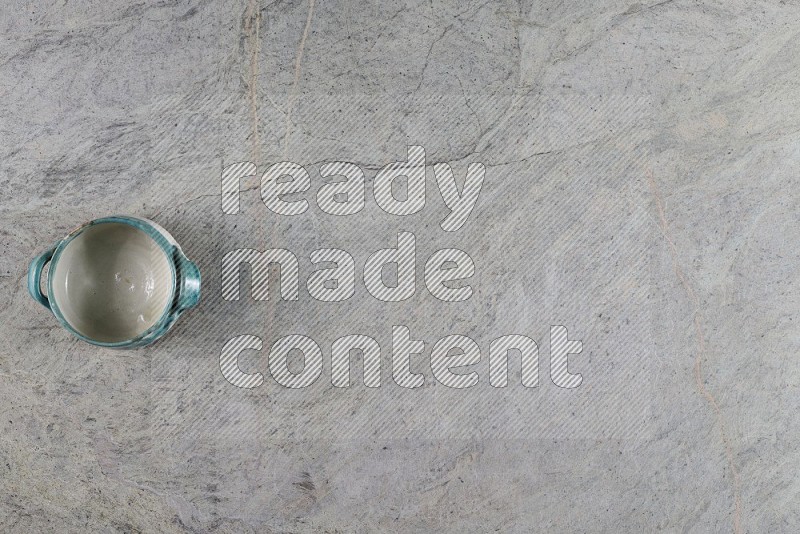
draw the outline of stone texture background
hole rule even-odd
[[[369,532],[374,531],[681,531],[794,532],[800,529],[798,427],[798,255],[799,59],[800,6],[793,2],[399,2],[70,2],[9,2],[0,9],[0,185],[0,413],[0,526],[7,531]],[[492,336],[521,332],[543,342],[549,325],[564,323],[586,348],[574,361],[586,382],[576,391],[559,392],[544,377],[538,390],[476,388],[458,395],[435,386],[428,370],[426,388],[334,391],[323,381],[306,391],[239,390],[224,381],[217,366],[221,344],[238,333],[258,334],[267,346],[281,334],[306,331],[328,352],[333,336],[364,331],[388,349],[387,333],[398,320],[429,344],[447,333],[469,333],[484,349]],[[112,212],[146,216],[167,227],[204,271],[204,300],[166,339],[147,349],[120,353],[74,341],[26,292],[27,261],[80,223]],[[460,246],[476,259],[475,299],[448,309],[422,291],[400,306],[372,301],[362,287],[347,306],[322,306],[303,295],[298,303],[222,302],[218,268],[225,250],[285,246],[304,258],[313,249],[333,245],[349,250],[361,266],[369,252],[389,245],[398,229],[415,231],[423,258],[443,246]],[[445,212],[429,172],[429,205],[419,214],[400,221],[380,215],[368,192],[365,213],[333,220],[312,207],[306,217],[275,218],[259,203],[256,180],[244,181],[241,215],[223,216],[219,207],[220,173],[225,164],[252,159],[260,167],[285,158],[308,166],[314,177],[320,161],[357,161],[371,178],[383,164],[403,158],[409,143],[424,145],[429,162],[450,162],[459,177],[471,161],[487,164],[486,187],[465,229],[448,236],[436,227]],[[265,354],[249,354],[241,361],[264,370]]]

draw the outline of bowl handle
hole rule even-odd
[[[178,309],[185,310],[194,307],[200,301],[201,285],[201,274],[196,264],[188,259],[179,250],[177,253],[177,266],[180,279],[180,285],[178,299]]]
[[[43,294],[41,290],[41,277],[44,266],[50,261],[57,246],[54,246],[33,259],[29,266],[27,280],[27,285],[30,295],[38,302],[50,310],[51,308],[48,297]]]

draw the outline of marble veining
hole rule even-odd
[[[550,531],[559,532],[796,532],[800,526],[798,379],[799,227],[800,81],[800,6],[793,2],[698,1],[496,2],[209,1],[139,2],[73,0],[32,3],[13,0],[0,9],[0,185],[0,456],[0,528],[5,531],[310,532]],[[391,324],[405,324],[430,347],[442,335],[466,332],[485,349],[493,336],[526,331],[544,347],[549,325],[564,323],[586,348],[576,364],[585,382],[573,392],[559,391],[542,370],[539,389],[527,392],[518,384],[496,392],[485,382],[460,396],[435,384],[429,367],[420,392],[359,387],[338,391],[327,382],[300,393],[267,386],[247,392],[227,384],[219,369],[220,347],[234,335],[249,333],[271,342],[292,331],[307,331],[327,351],[337,333],[370,332],[386,347]],[[120,353],[75,340],[26,293],[25,276],[29,260],[85,221],[112,214],[144,216],[167,228],[203,272],[203,301],[153,347]],[[312,250],[331,246],[351,251],[360,269],[371,251],[387,247],[401,229],[415,232],[423,259],[444,246],[461,247],[476,259],[475,295],[462,306],[444,308],[421,287],[409,302],[389,307],[358,289],[353,301],[338,307],[312,301],[225,302],[219,285],[222,256],[232,248],[286,247],[305,259]],[[391,218],[369,201],[361,214],[336,218],[312,206],[302,217],[276,217],[261,203],[259,176],[273,162],[289,160],[306,166],[317,190],[322,163],[351,161],[364,170],[368,192],[376,173],[415,144],[425,146],[430,204],[409,218]],[[486,166],[486,182],[474,213],[461,231],[448,234],[439,227],[444,209],[430,166],[447,162],[461,181],[470,162]],[[252,161],[261,172],[241,180],[241,214],[225,215],[221,208],[220,174],[230,163]],[[266,372],[266,354],[252,353],[239,363]]]

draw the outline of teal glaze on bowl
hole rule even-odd
[[[28,290],[32,297],[51,311],[64,328],[80,339],[95,345],[113,348],[135,348],[154,342],[165,334],[184,311],[195,306],[200,300],[201,276],[198,267],[184,255],[179,245],[165,229],[150,220],[129,216],[114,216],[89,221],[32,260],[28,272]],[[41,290],[42,270],[50,262],[46,296]],[[127,272],[146,275],[143,280]],[[109,272],[108,265],[115,267]]]

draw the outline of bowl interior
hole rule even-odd
[[[171,303],[174,285],[170,260],[158,243],[140,229],[123,223],[108,222],[88,227],[66,245],[49,275],[51,292],[50,299],[55,301],[65,320],[80,334],[97,341],[111,343],[133,339],[157,323]]]

